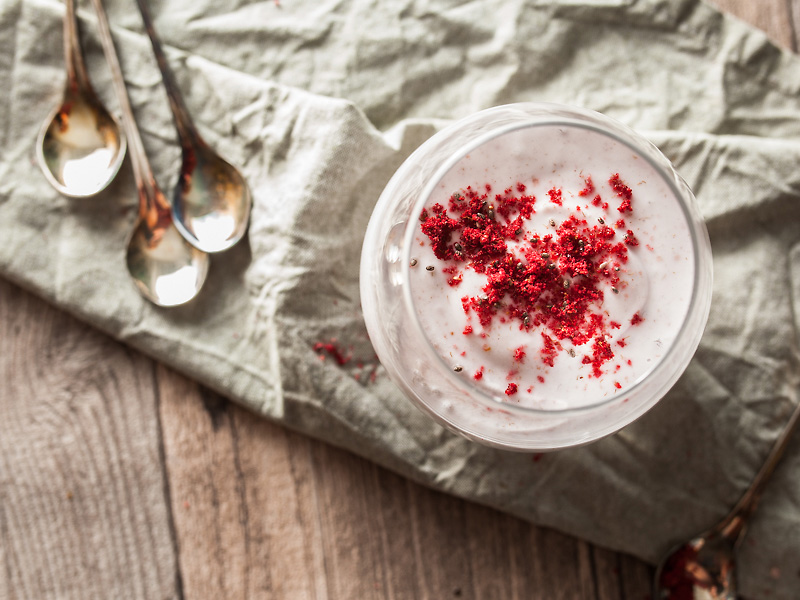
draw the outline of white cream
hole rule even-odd
[[[629,261],[621,266],[618,294],[605,281],[601,285],[605,300],[595,309],[622,327],[605,331],[615,357],[603,365],[601,377],[592,376],[592,364],[582,364],[582,356],[591,355],[591,343],[575,347],[566,339],[550,367],[541,360],[542,326],[522,331],[518,320],[503,323],[497,318],[484,330],[474,314],[470,319],[462,307],[462,296],[480,296],[487,277],[460,265],[464,281],[452,288],[442,268],[457,263],[436,259],[427,236],[418,227],[411,253],[417,264],[410,268],[411,294],[422,328],[431,344],[450,368],[460,368],[458,375],[498,399],[532,408],[559,409],[595,404],[620,393],[647,374],[660,362],[678,334],[688,311],[694,280],[693,245],[687,218],[670,185],[650,163],[627,146],[606,134],[574,125],[539,125],[515,130],[490,139],[459,159],[437,184],[424,206],[439,203],[447,207],[450,195],[469,186],[482,190],[489,183],[493,194],[523,182],[526,194],[536,196],[535,212],[525,224],[522,239],[554,233],[557,226],[574,213],[594,225],[601,219],[612,228],[619,218],[625,219],[625,230],[618,231],[613,242],[622,242],[626,230],[632,229],[640,244],[628,250]],[[620,200],[607,182],[616,172],[633,191],[633,211],[622,214],[617,210]],[[551,202],[547,192],[553,188],[562,189],[562,207]],[[593,180],[595,193],[581,197],[588,176]],[[514,350],[524,346],[526,356],[521,363],[514,359]],[[593,195],[600,194],[608,208],[592,206]],[[504,394],[510,382],[518,385],[515,395]],[[631,320],[637,312],[644,320],[632,327]],[[462,334],[468,323],[475,329],[471,335]],[[478,382],[473,375],[482,368],[484,376]]]

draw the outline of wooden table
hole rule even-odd
[[[641,561],[422,487],[348,453],[265,422],[219,396],[79,322],[7,282],[0,280],[0,595],[1,600],[21,598],[251,598],[380,599],[425,598],[638,600],[648,597],[653,569]],[[767,31],[777,43],[797,51],[800,35],[800,0],[713,0],[717,4]]]

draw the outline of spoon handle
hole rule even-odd
[[[73,94],[77,95],[82,91],[95,95],[90,83],[81,47],[75,6],[75,0],[66,0],[66,12],[64,20],[64,50],[67,74],[67,87]]]
[[[106,13],[101,0],[92,0],[98,17],[98,24],[103,50],[110,68],[115,91],[122,110],[122,121],[128,140],[135,181],[139,192],[141,217],[149,221],[160,218],[165,212],[170,213],[169,206],[158,188],[149,162],[146,155],[140,134],[129,99],[117,53],[115,48]]]
[[[739,539],[745,528],[748,520],[758,503],[764,490],[784,453],[793,434],[800,423],[800,403],[797,404],[784,428],[776,440],[767,457],[749,487],[728,515],[719,525],[717,529],[722,535],[732,540]]]
[[[191,118],[173,73],[169,65],[159,37],[156,31],[146,0],[136,0],[143,20],[146,32],[150,40],[158,66],[161,72],[162,78],[179,135],[181,146],[185,149],[193,144],[203,143]]]

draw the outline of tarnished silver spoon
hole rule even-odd
[[[198,132],[188,112],[156,32],[145,0],[137,0],[138,5],[160,69],[182,148],[182,164],[172,203],[173,214],[176,225],[184,236],[196,247],[211,253],[227,250],[239,241],[246,233],[252,202],[250,191],[240,172],[211,149]]]
[[[63,98],[46,119],[37,138],[36,149],[37,160],[46,178],[57,191],[69,197],[87,197],[102,191],[115,177],[123,161],[126,149],[126,138],[114,116],[105,108],[97,96],[90,82],[81,49],[74,0],[66,0],[66,12],[64,20],[64,43],[67,80]]]
[[[162,306],[174,306],[188,302],[198,294],[206,278],[210,260],[207,254],[189,244],[180,234],[173,223],[170,207],[154,178],[131,107],[107,18],[101,0],[92,0],[98,16],[99,30],[103,48],[111,70],[113,83],[122,109],[124,126],[129,140],[130,156],[139,197],[139,214],[128,243],[126,257],[128,269],[136,286],[143,296],[155,304]]]
[[[728,515],[710,530],[675,548],[663,559],[656,572],[653,596],[654,600],[737,600],[737,589],[735,556],[746,529],[748,520],[754,511],[766,486],[800,421],[800,404],[798,404],[751,485]]]

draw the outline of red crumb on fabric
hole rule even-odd
[[[526,355],[525,346],[521,346],[514,350],[513,357],[514,361],[523,363]]]
[[[505,395],[511,396],[516,394],[518,390],[518,388],[517,384],[513,383],[509,383],[505,391]]]
[[[545,378],[543,376],[539,375],[538,374],[537,379],[539,382],[540,383],[545,383]]]
[[[615,388],[620,389],[622,387],[620,383],[615,381],[614,384]]]
[[[631,325],[636,325],[644,320],[639,313],[640,312],[636,312],[633,316],[630,321]]]
[[[482,366],[474,373],[473,377],[477,382],[477,380],[481,380],[483,377],[484,371],[484,367]]]
[[[323,360],[326,354],[335,360],[338,365],[342,366],[348,363],[352,360],[352,352],[349,350],[345,350],[339,346],[335,338],[327,342],[318,342],[313,345],[313,348]]]

